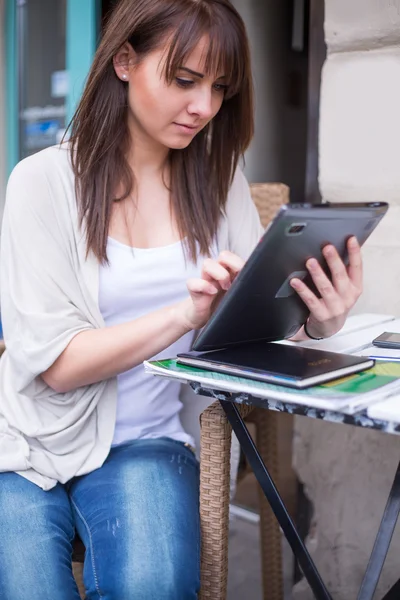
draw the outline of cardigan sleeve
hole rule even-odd
[[[71,233],[72,228],[68,222],[68,212],[63,205],[63,197],[55,200],[46,167],[34,157],[30,157],[17,165],[10,177],[7,188],[5,209],[2,227],[1,250],[1,310],[7,354],[26,384],[50,367],[77,333],[93,327],[83,309],[82,296],[74,266]]]

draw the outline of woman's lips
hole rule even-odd
[[[179,128],[179,130],[183,133],[187,134],[191,134],[195,133],[198,129],[198,126],[194,126],[185,124],[177,123],[174,122],[174,125]]]

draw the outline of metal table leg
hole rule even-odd
[[[380,525],[373,549],[359,593],[358,600],[372,600],[375,591],[378,583],[391,541],[400,510],[400,464],[399,464]],[[400,594],[390,596],[394,587],[382,600],[387,600],[390,598],[398,598]],[[396,589],[400,590],[400,586]]]
[[[302,571],[308,582],[317,600],[332,600],[331,596],[326,588],[316,567],[297,531],[295,526],[271,477],[258,452],[249,432],[234,403],[227,401],[221,401],[221,404],[245,454],[248,461],[289,543]]]

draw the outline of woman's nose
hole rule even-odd
[[[196,114],[202,119],[206,120],[212,118],[213,114],[213,102],[212,91],[209,89],[203,89],[201,90],[197,90],[188,107],[188,112],[191,114]]]

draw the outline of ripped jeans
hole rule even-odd
[[[112,448],[107,459],[101,468],[46,492],[15,473],[0,473],[0,600],[79,600],[79,594],[72,574],[71,561],[72,542],[76,528],[86,548],[84,568],[84,580],[87,600],[188,600],[197,598],[200,582],[199,466],[192,451],[182,443],[168,438],[138,440]]]

